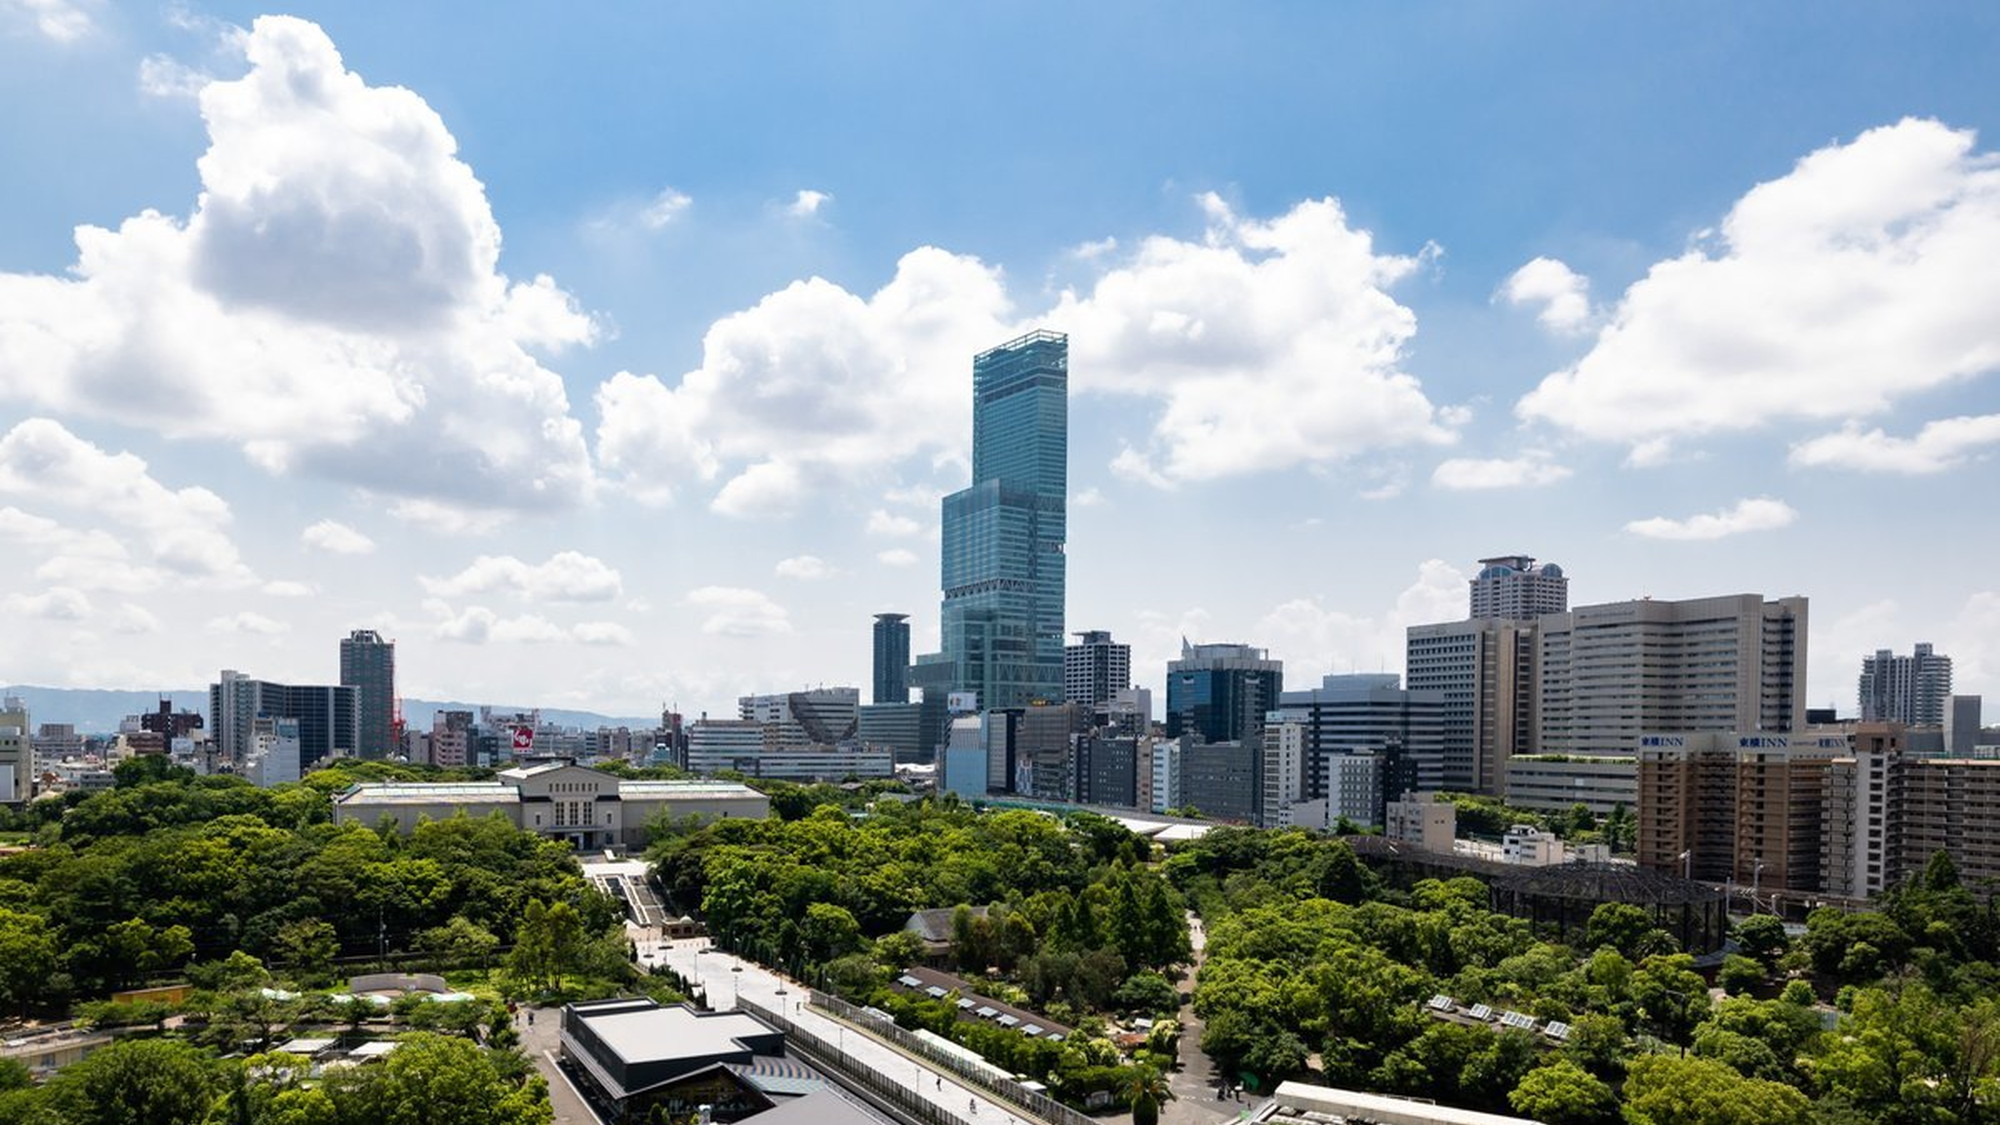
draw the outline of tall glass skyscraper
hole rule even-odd
[[[934,669],[957,690],[976,692],[981,709],[1013,708],[1063,698],[1067,455],[1067,337],[1057,332],[1035,331],[974,357],[973,485],[944,498],[942,516],[942,668]]]
[[[873,630],[873,678],[871,702],[875,704],[904,704],[908,702],[909,652],[910,630],[906,614],[881,613],[876,615]]]
[[[373,630],[354,630],[339,645],[340,684],[356,690],[358,705],[357,744],[352,748],[365,758],[385,758],[397,753],[395,722],[395,644]]]

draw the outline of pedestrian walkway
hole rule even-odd
[[[515,1016],[515,1026],[521,1037],[521,1046],[546,1081],[554,1114],[554,1125],[602,1125],[600,1118],[590,1109],[569,1078],[558,1066],[561,1012],[558,1008],[524,1009]]]
[[[1237,1118],[1245,1106],[1234,1101],[1219,1099],[1217,1095],[1223,1079],[1199,1045],[1204,1025],[1193,1010],[1191,1000],[1194,984],[1205,958],[1205,932],[1200,918],[1191,911],[1187,914],[1192,958],[1183,988],[1190,999],[1183,1001],[1179,1013],[1181,1036],[1178,1051],[1180,1066],[1169,1078],[1169,1087],[1176,1097],[1161,1108],[1161,1125],[1214,1125]]]
[[[711,1007],[718,1009],[745,1008],[744,1000],[767,1012],[779,1012],[803,1030],[834,1046],[836,1051],[898,1084],[907,1083],[912,1093],[939,1112],[973,1125],[1045,1125],[1039,1120],[968,1085],[806,1004],[808,990],[755,964],[711,947],[707,938],[663,942],[649,941],[641,943],[641,963],[666,965],[689,981],[699,982]]]

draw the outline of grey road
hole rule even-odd
[[[736,1007],[738,998],[747,998],[772,1011],[783,1010],[798,1026],[833,1043],[841,1050],[897,1081],[904,1081],[929,1101],[972,1125],[1036,1125],[1039,1121],[1010,1104],[997,1101],[983,1091],[962,1085],[951,1074],[934,1070],[928,1064],[805,1005],[806,989],[758,965],[710,947],[706,938],[662,942],[650,939],[639,942],[643,964],[666,964],[687,979],[700,981],[711,1006],[720,1010]]]
[[[585,1103],[568,1078],[556,1065],[560,1024],[560,1010],[554,1008],[524,1009],[516,1016],[516,1027],[522,1037],[522,1048],[534,1062],[548,1084],[555,1125],[602,1125],[601,1120]]]
[[[1179,1049],[1180,1068],[1170,1076],[1169,1084],[1176,1097],[1162,1108],[1161,1125],[1212,1125],[1238,1118],[1252,1103],[1217,1099],[1216,1090],[1219,1077],[1209,1059],[1200,1049],[1202,1025],[1189,1002],[1183,1002],[1179,1014],[1182,1033]],[[1186,993],[1191,997],[1194,982],[1205,957],[1205,933],[1200,918],[1190,911],[1188,915],[1192,953],[1192,961],[1185,984]]]

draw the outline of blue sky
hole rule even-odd
[[[2000,581],[1992,577],[2000,364],[2000,105],[1990,73],[2000,21],[1989,5],[938,5],[747,6],[301,5],[279,20],[251,7],[0,0],[0,206],[0,533],[0,597],[20,639],[0,660],[0,681],[145,688],[206,683],[221,666],[298,681],[332,678],[337,636],[367,626],[398,638],[405,694],[602,708],[728,711],[737,693],[864,680],[871,613],[910,611],[920,650],[935,636],[937,496],[964,483],[971,353],[1031,326],[1073,335],[1071,623],[1132,641],[1140,682],[1155,683],[1179,636],[1270,646],[1299,685],[1330,671],[1398,669],[1403,625],[1457,616],[1475,558],[1522,551],[1565,564],[1576,602],[1753,591],[1813,598],[1811,701],[1850,707],[1859,655],[1928,639],[1958,658],[1960,691],[2000,691]]]

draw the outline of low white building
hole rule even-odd
[[[253,721],[252,748],[243,768],[243,775],[261,788],[300,781],[301,772],[301,749],[298,718],[258,718]]]
[[[1509,828],[1502,839],[1502,862],[1509,864],[1527,866],[1549,866],[1566,862],[1563,842],[1553,834],[1535,828],[1529,825],[1516,825]]]
[[[715,780],[630,780],[561,760],[527,764],[500,772],[495,781],[477,782],[356,784],[334,798],[334,821],[374,826],[386,815],[406,834],[422,819],[440,820],[462,813],[475,817],[500,812],[519,828],[570,842],[580,850],[592,851],[615,845],[636,848],[648,843],[647,825],[663,815],[673,818],[768,817],[770,810],[768,797],[741,783]]]

